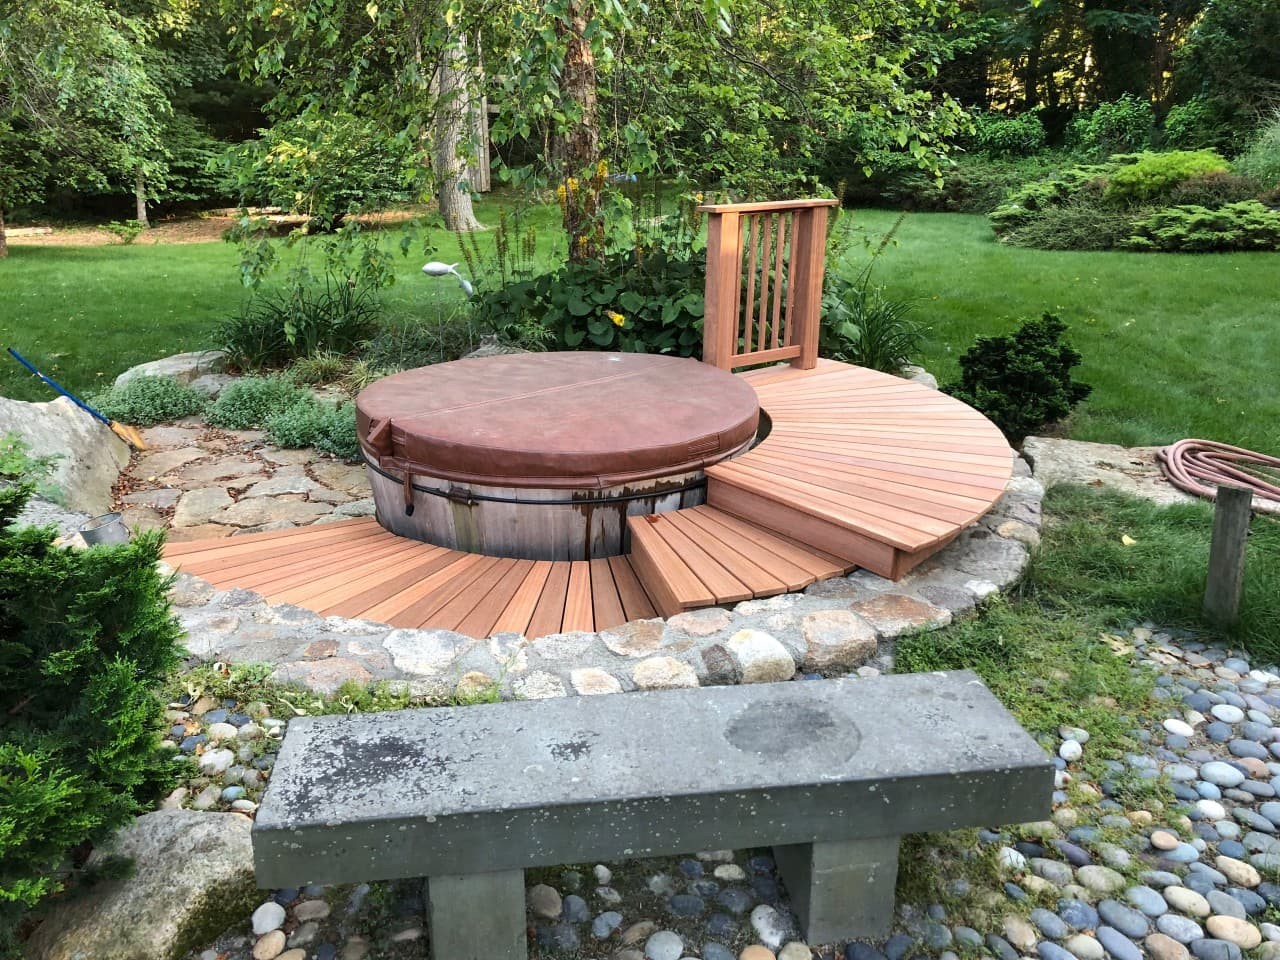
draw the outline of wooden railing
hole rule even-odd
[[[707,266],[703,348],[703,361],[727,370],[762,363],[788,361],[802,370],[816,366],[817,358],[828,211],[838,200],[808,199],[770,202],[708,205],[697,208],[708,215]]]

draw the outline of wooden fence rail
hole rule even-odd
[[[697,208],[708,215],[706,302],[704,322],[703,361],[727,370],[784,360],[803,370],[815,367],[817,359],[828,211],[838,200],[806,199],[772,202],[707,205]]]

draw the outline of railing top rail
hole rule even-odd
[[[696,208],[699,212],[712,213],[747,213],[770,212],[821,207],[833,207],[838,205],[840,201],[836,199],[813,198],[809,199],[757,202],[729,204],[713,204],[701,205]]]

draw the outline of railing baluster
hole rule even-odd
[[[704,320],[704,361],[728,370],[749,365],[786,360],[805,370],[817,364],[827,214],[836,200],[799,200],[761,203],[710,205],[698,208],[708,215],[706,306]]]
[[[771,212],[760,215],[764,225],[762,233],[760,297],[758,310],[753,310],[753,322],[756,326],[759,349],[766,349],[768,345],[769,329],[767,320],[771,285],[770,278],[771,244],[774,227],[774,216]]]
[[[754,319],[755,314],[756,269],[758,246],[758,236],[760,219],[759,215],[750,215],[747,217],[749,224],[749,240],[746,273],[746,296],[743,320],[744,333],[742,354],[752,353]]]
[[[777,237],[774,269],[775,283],[772,320],[771,324],[772,336],[771,347],[775,349],[789,342],[781,339],[781,310],[784,293],[783,276],[783,259],[786,243],[787,225],[793,217],[789,213],[778,213],[777,218]]]

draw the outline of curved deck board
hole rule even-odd
[[[773,425],[770,434],[747,454],[708,468],[708,504],[651,517],[630,517],[632,554],[589,561],[532,561],[478,556],[397,537],[369,517],[219,540],[174,543],[165,548],[166,561],[223,589],[241,587],[327,615],[376,620],[396,626],[450,629],[477,637],[512,631],[532,637],[572,630],[603,630],[633,620],[793,591],[860,566],[894,579],[942,547],[987,512],[1002,494],[1011,475],[1013,454],[997,428],[978,412],[945,394],[884,374],[823,359],[811,370],[772,366],[738,374],[755,388]]]

